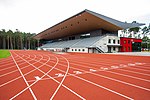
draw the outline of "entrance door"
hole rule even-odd
[[[108,53],[111,53],[111,47],[108,47]]]

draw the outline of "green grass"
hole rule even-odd
[[[0,60],[2,58],[6,58],[10,56],[10,52],[7,50],[0,50]]]

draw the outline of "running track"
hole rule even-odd
[[[74,53],[60,54],[56,54],[44,51],[23,51],[11,50],[11,56],[4,59],[0,59],[0,100],[50,100],[86,100],[129,100],[150,100],[150,57],[118,55],[104,54],[78,54]]]

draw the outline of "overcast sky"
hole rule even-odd
[[[148,25],[149,22],[150,24],[150,0],[0,0],[0,29],[4,29],[8,30],[9,29],[13,30],[18,29],[21,31],[34,33],[38,33],[62,21],[86,9],[96,12],[115,19],[125,22],[125,21],[130,22],[134,20],[138,22],[145,23]]]

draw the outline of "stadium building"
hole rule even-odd
[[[137,27],[142,25],[144,24],[136,23],[128,23],[119,21],[94,12],[89,10],[85,10],[81,12],[57,24],[43,31],[35,36],[36,39],[41,40],[48,41],[47,43],[38,48],[39,49],[53,51],[75,52],[92,53],[97,53],[114,52],[123,51],[122,46],[126,46],[124,44],[120,44],[120,37],[118,37],[118,30],[121,30],[129,28]]]

